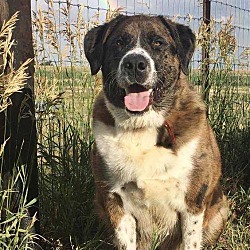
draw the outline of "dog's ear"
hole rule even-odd
[[[195,36],[192,31],[189,27],[181,24],[175,23],[170,20],[165,18],[161,15],[160,18],[163,23],[170,32],[171,35],[176,44],[177,55],[178,55],[181,64],[181,68],[184,74],[188,75],[188,66],[191,59],[193,55],[195,47],[195,40],[196,42]]]
[[[93,28],[89,31],[87,33],[85,36],[84,41],[84,49],[86,57],[90,65],[92,75],[93,75],[97,74],[100,69],[102,65],[104,53],[104,45],[109,35],[114,27],[121,18],[125,16],[121,15],[118,15],[118,16],[109,22],[99,26]]]

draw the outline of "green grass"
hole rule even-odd
[[[63,244],[62,249],[69,247],[80,249],[113,249],[103,237],[105,230],[96,218],[93,209],[93,196],[94,192],[93,177],[90,169],[89,154],[93,139],[91,132],[91,106],[95,90],[93,79],[83,73],[79,74],[79,68],[73,83],[69,78],[73,75],[67,75],[63,73],[62,82],[71,82],[76,92],[73,99],[70,91],[65,91],[59,110],[50,119],[50,109],[38,119],[38,128],[40,140],[39,146],[40,160],[39,166],[40,174],[41,206],[42,220],[41,220],[43,236],[53,244]],[[217,245],[214,249],[235,249],[244,250],[250,247],[250,240],[249,224],[250,214],[249,199],[250,195],[249,182],[250,175],[249,170],[249,150],[250,146],[249,119],[249,94],[247,90],[248,86],[236,86],[235,77],[228,76],[220,79],[217,74],[213,79],[218,79],[214,83],[210,93],[209,110],[209,116],[210,122],[214,129],[221,149],[223,166],[223,177],[222,181],[225,193],[229,196],[230,216],[226,228]],[[83,105],[82,109],[73,110],[72,102],[79,107],[79,101]],[[237,78],[240,84],[241,79],[239,75]],[[152,245],[158,245],[156,240]],[[66,84],[65,89],[71,88]],[[227,74],[225,71],[219,74]]]
[[[11,177],[9,174],[2,175],[0,181],[1,184],[0,189],[0,208],[1,214],[0,229],[0,249],[12,250],[27,249],[31,249],[35,244],[36,246],[35,240],[37,237],[33,229],[35,218],[29,218],[28,212],[28,208],[34,204],[36,200],[28,201],[27,198],[27,191],[24,187],[27,182],[27,175],[25,171],[25,166],[20,166],[20,168],[17,168],[13,173]]]
[[[90,166],[90,152],[93,142],[93,137],[91,127],[92,120],[91,116],[93,99],[100,86],[100,77],[92,78],[86,65],[75,66],[73,58],[71,65],[66,67],[62,65],[46,66],[37,65],[35,74],[36,100],[43,106],[37,114],[38,148],[38,159],[41,223],[41,233],[44,238],[37,241],[45,249],[112,250],[111,240],[105,238],[104,234],[106,230],[96,217],[93,204],[94,196],[94,184]],[[210,98],[207,102],[209,109],[209,120],[216,134],[222,154],[223,172],[222,184],[229,200],[230,208],[230,216],[225,229],[217,245],[212,249],[223,250],[245,250],[250,249],[250,187],[249,183],[250,175],[249,149],[250,145],[249,88],[250,75],[249,71],[242,72],[234,71],[229,67],[224,69],[216,65],[210,74]],[[5,210],[6,216],[0,223],[0,249],[19,250],[29,249],[37,237],[32,231],[32,226],[22,226],[23,218],[27,218],[27,209],[31,204],[27,202],[25,191],[21,192],[23,198],[16,213],[11,212],[10,198],[15,192],[15,181],[17,175],[26,176],[20,169],[10,181],[8,190],[2,185],[0,191],[0,210]],[[190,78],[194,85],[198,85],[197,89],[202,92],[200,71],[192,70]],[[61,43],[55,40],[51,41],[42,38],[39,40],[51,45]],[[48,17],[55,29],[59,27],[54,21],[52,11]],[[58,34],[52,29],[46,28],[47,23],[44,28],[48,35]],[[157,235],[152,245],[153,250],[157,245]],[[52,48],[53,53],[62,53],[58,49]],[[37,40],[36,45],[44,49]],[[41,19],[41,24],[46,22]],[[62,59],[62,54],[57,57]]]
[[[41,219],[41,234],[47,240],[40,240],[39,244],[45,249],[76,249],[81,250],[112,249],[111,240],[104,237],[105,230],[102,224],[97,220],[93,206],[94,192],[93,178],[90,167],[90,151],[93,141],[93,137],[91,129],[91,113],[93,100],[99,79],[94,79],[87,73],[78,68],[71,68],[71,74],[65,74],[65,68],[62,73],[59,68],[53,68],[54,74],[48,73],[48,69],[43,69],[36,71],[37,91],[37,101],[44,101],[47,105],[43,111],[37,113],[38,147],[39,180]],[[223,166],[223,177],[222,181],[225,192],[228,196],[230,205],[230,216],[226,228],[217,245],[214,249],[248,250],[250,246],[250,232],[249,223],[250,219],[249,158],[250,139],[249,122],[249,94],[247,90],[249,86],[237,86],[234,79],[224,77],[225,81],[221,81],[217,75],[213,77],[219,80],[214,83],[210,93],[209,112],[210,122],[214,129],[221,149]],[[27,235],[27,240],[17,249],[24,249],[31,244],[35,237],[29,227],[27,231],[17,230],[22,236],[16,238],[21,239]],[[14,220],[17,226],[20,216],[25,214],[25,209],[29,204],[22,202],[23,209],[16,215],[10,214],[9,218],[16,216]],[[15,244],[4,237],[2,241],[6,244]],[[152,250],[157,244],[157,239],[152,244]],[[6,229],[3,234],[8,235]]]

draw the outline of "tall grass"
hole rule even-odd
[[[48,1],[48,11],[44,12],[40,11],[34,18],[34,22],[37,33],[35,44],[37,44],[37,59],[49,60],[47,54],[53,53],[55,60],[52,67],[36,63],[36,81],[37,127],[39,140],[38,147],[38,158],[40,177],[39,185],[40,189],[41,229],[43,236],[49,241],[42,243],[44,248],[48,247],[72,249],[94,249],[101,244],[100,239],[102,232],[98,227],[93,209],[93,200],[94,190],[93,179],[90,167],[90,151],[93,141],[91,129],[91,111],[95,89],[95,81],[86,70],[86,65],[83,64],[83,38],[82,30],[86,30],[86,23],[82,20],[80,7],[75,28],[70,23],[70,5],[65,5],[61,10],[63,24],[58,24],[54,8],[53,1]],[[62,46],[60,38],[65,41]],[[65,56],[69,50],[69,55]]]
[[[7,108],[12,104],[11,99],[12,95],[22,90],[26,83],[28,76],[26,72],[28,65],[32,59],[30,59],[23,63],[18,69],[14,69],[13,64],[15,57],[12,51],[13,42],[12,37],[18,17],[18,13],[15,13],[9,20],[3,23],[0,32],[0,103],[1,135],[0,156],[0,214],[1,218],[0,223],[0,249],[13,250],[19,250],[30,249],[36,245],[34,241],[36,238],[33,228],[36,218],[29,218],[28,208],[34,204],[36,200],[28,201],[27,196],[27,191],[26,187],[28,182],[27,177],[26,167],[19,162],[16,162],[13,171],[4,169],[4,149],[9,139],[5,133],[6,129],[3,124],[7,124],[4,120],[7,116]]]
[[[216,32],[214,20],[211,22],[210,27],[201,26],[198,36],[198,46],[206,47],[210,55],[209,62],[204,62],[210,64],[209,81],[208,89],[201,89],[201,92],[208,91],[209,95],[207,100],[208,110],[208,117],[215,132],[221,150],[223,171],[223,187],[229,198],[230,212],[230,217],[226,228],[216,248],[214,249],[237,249],[242,250],[249,249],[250,245],[250,226],[249,222],[250,214],[250,187],[249,183],[250,173],[250,159],[249,155],[250,143],[250,117],[249,113],[250,109],[250,95],[249,90],[250,84],[249,80],[250,72],[246,70],[243,58],[236,58],[237,41],[234,36],[234,28],[232,24],[232,18],[229,18],[222,26],[220,30]],[[209,40],[201,39],[209,35]],[[239,65],[236,69],[235,64]]]
[[[10,176],[8,173],[2,176],[1,180],[0,197],[0,206],[1,216],[0,229],[1,227],[0,236],[0,249],[13,250],[21,250],[32,249],[37,244],[35,243],[37,236],[34,231],[35,215],[33,218],[29,218],[28,208],[34,204],[35,200],[28,202],[27,195],[27,189],[24,188],[26,183],[28,182],[27,178],[27,174],[25,170],[25,166],[21,166],[20,168],[16,168],[14,172]]]
[[[38,160],[39,158],[41,220],[42,234],[48,240],[43,244],[44,248],[65,249],[112,249],[109,240],[103,237],[104,227],[97,221],[93,208],[93,197],[94,191],[93,178],[90,167],[90,151],[93,141],[91,126],[91,114],[93,99],[101,84],[100,75],[94,78],[90,76],[83,54],[82,42],[84,34],[87,29],[98,23],[98,14],[86,22],[82,17],[83,7],[78,9],[76,22],[72,26],[71,19],[71,7],[68,1],[60,10],[56,10],[53,1],[48,0],[48,10],[44,11],[40,10],[34,15],[34,22],[36,54],[36,80],[37,124],[39,141]],[[211,71],[209,77],[209,99],[207,100],[209,108],[209,119],[216,133],[221,148],[224,174],[223,183],[230,202],[231,214],[227,227],[215,249],[246,249],[250,248],[249,235],[249,170],[249,114],[249,72],[245,72],[246,77],[241,74],[240,70],[235,71],[233,67],[237,42],[234,38],[232,26],[230,20],[217,32],[212,21],[209,36],[212,43],[208,43],[206,37],[208,32],[207,27],[202,26],[197,36],[198,40],[197,46],[205,46],[210,52]],[[193,71],[190,78],[197,80],[193,83],[198,85],[202,80],[201,75]],[[107,11],[107,19],[112,18],[118,12]],[[47,61],[52,61],[52,65],[46,67]],[[206,91],[199,86],[199,91]],[[43,57],[44,64],[39,63]],[[158,242],[154,242],[154,247]]]

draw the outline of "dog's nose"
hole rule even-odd
[[[122,65],[124,69],[129,75],[133,75],[138,76],[145,74],[148,70],[149,64],[146,58],[143,56],[136,54],[132,54],[127,56],[126,56],[123,61],[123,65]]]

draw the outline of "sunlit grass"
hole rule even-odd
[[[69,65],[60,64],[52,66],[37,66],[36,76],[37,84],[37,102],[45,101],[46,109],[38,114],[40,187],[41,193],[41,210],[43,215],[41,221],[43,234],[54,246],[69,247],[79,249],[112,249],[111,239],[104,239],[105,230],[96,218],[93,208],[94,190],[93,178],[90,168],[89,155],[93,139],[91,129],[91,114],[93,99],[101,85],[101,76],[93,78],[89,74],[88,68],[84,62],[80,65],[73,60],[79,62],[82,58],[76,58],[74,54]],[[210,86],[208,90],[210,94],[207,103],[209,107],[209,120],[214,129],[222,152],[223,170],[223,184],[226,195],[228,193],[231,214],[226,228],[215,249],[248,249],[250,234],[248,229],[249,209],[249,187],[247,179],[249,175],[247,168],[249,164],[248,154],[249,142],[249,75],[247,70],[243,75],[238,71],[234,73],[232,66],[234,55],[234,48],[221,40],[229,37],[233,39],[230,35],[232,30],[229,22],[218,33],[210,34],[215,37],[211,57],[213,65],[209,77]],[[190,76],[201,93],[205,90],[201,86],[202,79],[195,69]],[[75,44],[71,51],[77,50],[79,41],[70,37],[70,33],[66,33],[65,38],[69,45],[74,40]],[[206,30],[201,27],[197,46],[208,46],[202,38]],[[52,30],[59,29],[52,17],[49,24],[53,26]],[[58,50],[58,58],[62,58],[64,53],[57,46],[54,50]],[[152,249],[157,248],[157,236],[152,244]],[[216,46],[221,49],[222,53],[215,53]],[[51,40],[55,45],[60,42]],[[53,16],[52,5],[50,15]],[[77,24],[78,32],[81,30]],[[82,22],[83,28],[86,23]],[[50,89],[54,91],[45,91]]]
[[[93,204],[94,196],[94,186],[92,173],[90,167],[90,152],[93,142],[91,124],[92,120],[91,116],[93,100],[101,85],[101,76],[91,77],[82,53],[82,44],[83,30],[96,24],[96,18],[88,23],[80,17],[81,7],[79,10],[77,23],[73,29],[69,18],[70,9],[63,9],[64,23],[59,25],[56,21],[53,1],[49,1],[49,8],[47,12],[39,10],[34,20],[34,40],[36,51],[36,67],[35,82],[38,142],[39,179],[41,222],[41,234],[47,239],[39,242],[44,249],[67,249],[90,250],[94,249],[107,250],[112,249],[111,240],[104,237],[105,230],[96,217]],[[230,210],[230,217],[225,230],[220,239],[215,249],[233,249],[246,250],[250,248],[250,233],[249,222],[250,218],[249,163],[250,134],[249,101],[249,81],[250,75],[248,71],[234,71],[232,65],[234,58],[234,50],[221,40],[214,39],[213,49],[220,48],[223,54],[210,53],[213,66],[210,73],[209,99],[207,103],[209,107],[209,120],[215,132],[221,149],[223,166],[223,177],[222,181],[225,192],[229,196]],[[27,213],[28,206],[25,192],[22,193],[22,198],[17,213],[11,212],[11,204],[8,199],[15,194],[16,182],[15,176],[11,178],[7,189],[1,186],[0,193],[0,210],[5,211],[5,219],[1,221],[0,244],[0,249],[28,249],[33,243],[36,236],[32,230],[32,224],[25,227],[20,226]],[[193,69],[190,77],[201,93],[205,90],[201,88],[202,77]],[[223,30],[211,35],[224,39],[229,37],[231,29],[228,23]],[[45,63],[50,52],[59,61],[54,63],[50,66],[42,65],[38,63],[42,57]],[[208,46],[202,38],[206,30],[201,28],[198,41],[198,46]],[[65,39],[67,46],[61,50],[60,45],[59,29],[68,31],[61,34],[61,39]],[[71,55],[66,66],[63,62],[65,58],[65,49],[71,50]],[[109,11],[107,15],[107,20],[118,13]],[[15,175],[26,176],[21,168]],[[156,249],[157,243],[157,236],[151,246]],[[24,85],[18,85],[17,91]],[[227,67],[220,67],[226,63]]]
[[[28,209],[36,202],[36,198],[29,202],[27,198],[28,192],[27,193],[28,174],[26,170],[26,166],[19,162],[16,162],[14,168],[11,170],[6,171],[4,168],[5,147],[10,138],[5,135],[5,134],[1,134],[3,142],[0,146],[0,218],[0,249],[13,250],[17,250],[31,249],[36,245],[35,241],[38,237],[35,233],[33,228],[37,217],[30,218],[29,216]],[[0,32],[0,85],[0,110],[1,122],[8,124],[1,118],[7,119],[7,110],[9,106],[13,104],[11,100],[12,96],[23,89],[26,84],[28,77],[26,70],[32,59],[29,59],[18,68],[14,68],[14,55],[12,51],[12,47],[14,43],[12,37],[18,17],[18,13],[16,13],[7,21],[3,23]],[[7,130],[6,127],[1,133]]]

